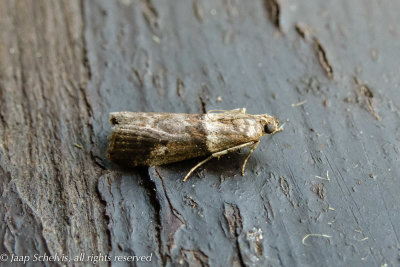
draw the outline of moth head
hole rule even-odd
[[[277,132],[282,130],[282,127],[279,127],[279,121],[277,117],[272,117],[267,115],[263,118],[265,119],[264,129],[264,133],[267,134],[273,134]]]

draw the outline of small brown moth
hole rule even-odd
[[[126,163],[132,166],[144,165],[149,166],[156,166],[209,155],[206,159],[200,162],[188,172],[183,181],[186,181],[193,171],[211,159],[245,147],[252,146],[242,166],[242,175],[244,175],[245,166],[249,158],[260,142],[260,138],[267,134],[273,134],[282,130],[277,118],[266,114],[256,115],[247,114],[245,108],[228,111],[216,112],[210,111],[205,114],[148,113],[144,112],[117,112],[111,113],[112,134],[109,138],[108,158],[112,161]]]

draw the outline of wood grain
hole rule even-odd
[[[76,255],[80,253],[116,255],[153,255],[152,266],[351,266],[392,266],[398,264],[400,242],[399,179],[400,103],[399,86],[399,2],[394,0],[316,1],[277,1],[195,0],[43,1],[2,0],[0,4],[0,208],[0,253],[24,255],[38,253]],[[285,130],[271,139],[263,140],[248,162],[246,175],[242,177],[239,170],[244,155],[239,153],[211,161],[187,182],[182,184],[182,178],[196,161],[189,161],[148,169],[121,169],[107,161],[107,137],[110,133],[109,113],[122,110],[148,112],[200,113],[213,109],[231,109],[245,106],[250,114],[276,114],[285,125]],[[126,264],[113,262],[117,266]]]

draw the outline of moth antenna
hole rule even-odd
[[[287,123],[285,123],[283,124],[273,132],[270,134],[272,135],[278,132],[280,132],[284,130],[284,125]]]
[[[239,109],[226,110],[222,110],[218,109],[210,110],[206,112],[207,117],[210,119],[210,116],[209,118],[208,114],[213,113],[231,113],[231,112],[233,113],[246,114],[246,108],[237,108]]]

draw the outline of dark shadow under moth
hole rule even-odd
[[[260,142],[261,137],[267,134],[273,134],[282,130],[276,117],[265,114],[256,115],[248,114],[244,108],[221,112],[209,112],[205,114],[152,113],[148,112],[117,112],[111,113],[110,121],[113,126],[109,140],[108,157],[112,162],[136,166],[140,165],[151,166],[161,165],[185,160],[198,157],[209,156],[191,169],[184,179],[185,182],[192,172],[210,159],[221,156],[244,147],[251,147],[250,151],[243,164],[242,171],[243,176],[247,160]]]

